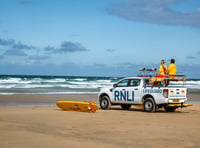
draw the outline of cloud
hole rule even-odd
[[[79,43],[75,43],[67,41],[63,42],[60,47],[61,48],[58,48],[56,52],[61,52],[59,53],[68,52],[75,52],[86,51],[88,50]]]
[[[7,56],[27,56],[27,55],[23,50],[11,49],[9,50],[8,50],[2,55]]]
[[[28,59],[37,60],[45,60],[50,58],[50,56],[45,56],[37,55],[33,55],[28,57],[30,58]]]
[[[190,60],[197,59],[197,57],[193,56],[186,56],[186,59],[192,59]]]
[[[51,52],[55,50],[56,49],[52,46],[48,46],[44,47],[44,50],[48,52]]]
[[[68,41],[66,41],[62,43],[61,44],[58,48],[56,48],[52,46],[46,46],[44,49],[45,51],[53,53],[60,53],[75,52],[85,52],[89,50],[87,49],[80,44],[81,43],[76,43]]]
[[[117,50],[115,49],[106,49],[107,52],[115,52]]]
[[[77,42],[65,41],[63,42],[62,42],[60,46],[56,48],[57,47],[51,46],[47,46],[43,48],[44,51],[52,53],[58,53],[75,52],[84,52],[89,50],[87,49],[79,43]],[[13,39],[4,39],[0,38],[0,46],[9,47],[11,49],[28,50],[34,49],[38,48],[38,47],[30,45],[25,44],[20,41],[17,42]]]
[[[166,25],[178,25],[183,26],[200,27],[200,12],[199,8],[192,12],[180,12],[173,9],[172,10],[172,6],[176,5],[179,2],[181,2],[181,0],[124,0],[120,3],[112,4],[105,10],[111,15],[112,15],[120,17],[130,21],[140,22],[144,22],[148,23]]]
[[[16,43],[17,42],[13,39],[4,39],[0,38],[0,46],[4,46],[9,47],[13,49],[23,49],[28,50],[37,48],[31,45],[28,45],[21,42],[20,41]]]
[[[15,49],[27,49],[27,50],[36,48],[36,47],[29,45],[24,44],[20,42],[14,44],[11,46]]]
[[[5,29],[1,31],[4,33],[8,33],[9,31]]]
[[[12,45],[16,42],[12,39],[6,39],[8,40],[0,38],[0,46],[7,46]]]

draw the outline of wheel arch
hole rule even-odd
[[[107,93],[103,93],[99,95],[99,102],[103,96],[107,96],[109,99],[110,101],[110,98],[108,94]]]
[[[152,95],[148,94],[147,94],[143,96],[142,101],[142,105],[144,103],[145,99],[149,98],[150,96],[152,98],[155,103],[156,103],[154,97]]]

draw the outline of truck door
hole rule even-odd
[[[139,89],[141,81],[140,79],[130,79],[129,86],[130,90],[129,91],[131,92],[132,96],[131,95],[132,99],[133,97],[134,103],[139,103],[140,93],[140,87]]]
[[[139,91],[140,79],[126,79],[121,81],[116,85],[116,86],[113,91],[113,98],[112,98],[114,102],[116,102],[121,103],[119,102],[126,103],[134,103],[139,101]]]
[[[112,93],[113,93],[112,97],[113,96],[112,100],[113,98],[113,101],[118,103],[123,102],[123,103],[131,101],[130,97],[131,97],[130,91],[128,86],[129,84],[130,79],[129,81],[129,79],[125,79],[116,84],[115,88],[114,88]]]

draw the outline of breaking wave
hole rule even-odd
[[[121,78],[115,77],[80,77],[58,76],[25,76],[19,75],[15,76],[5,75],[0,75],[0,95],[6,95],[11,94],[9,95],[20,94],[92,94],[96,93],[97,94],[99,92],[100,88],[107,87],[111,87],[114,83],[118,82]],[[200,90],[200,80],[198,79],[188,79],[185,83],[184,85],[191,90],[193,90],[191,89]],[[182,82],[174,82],[174,85],[182,85]]]

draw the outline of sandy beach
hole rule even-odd
[[[56,101],[65,99],[74,100],[97,100],[97,95],[70,95],[66,96],[48,95],[22,95],[0,96],[0,138],[1,148],[42,148],[46,147],[50,148],[83,147],[107,147],[111,148],[122,147],[181,147],[193,148],[200,147],[200,104],[196,102],[200,101],[200,93],[191,93],[189,96],[191,102],[194,102],[194,106],[181,109],[177,109],[177,111],[173,113],[168,113],[163,110],[162,109],[155,113],[147,113],[140,109],[137,109],[133,107],[128,111],[123,111],[120,106],[115,106],[110,110],[99,110],[95,113],[72,112],[59,110],[55,105]]]

